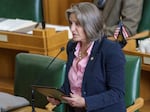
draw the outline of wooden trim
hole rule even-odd
[[[136,112],[134,111],[141,109],[139,108],[143,107],[144,103],[144,99],[140,97],[136,99],[134,103],[134,104],[127,108],[127,112]]]

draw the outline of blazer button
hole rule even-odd
[[[86,92],[84,90],[83,94],[86,95]]]

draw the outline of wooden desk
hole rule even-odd
[[[68,31],[56,32],[54,28],[53,30],[52,28],[50,29],[37,29],[33,30],[33,34],[32,35],[26,34],[17,33],[13,32],[4,32],[0,31],[0,91],[8,92],[13,94],[14,73],[15,65],[15,57],[17,53],[24,52],[33,53],[51,56],[56,56],[56,55],[60,50],[61,47],[66,47],[66,44],[68,40]],[[62,52],[58,57],[59,58],[66,60],[66,52]]]
[[[147,64],[144,60],[145,58],[149,58],[150,61],[150,54],[143,53],[136,51],[136,40],[128,40],[128,44],[127,45],[123,50],[125,54],[128,54],[137,56],[141,56],[142,60],[142,70],[147,71],[149,71],[150,73],[150,64]]]

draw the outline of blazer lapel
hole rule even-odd
[[[93,63],[95,60],[97,54],[100,53],[102,44],[104,39],[105,38],[107,37],[103,37],[101,41],[99,40],[95,41],[94,44],[94,45],[92,49],[91,54],[89,58],[89,60],[85,69],[85,71],[82,84],[83,87],[83,89],[86,84],[86,80],[84,79],[88,79],[89,75],[91,72],[90,73],[92,66],[93,68]]]

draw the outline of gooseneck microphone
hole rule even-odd
[[[53,63],[60,54],[60,53],[64,51],[66,49],[63,47],[61,47],[60,50],[55,57],[51,60],[46,68],[46,69],[45,68],[43,72],[48,69]],[[31,93],[31,97],[32,99],[31,100],[32,112],[37,112],[35,111],[34,100],[34,89],[32,87]],[[39,78],[35,81],[36,83],[40,81],[41,79],[41,77],[37,77]],[[41,72],[40,71],[40,73],[41,73]]]
[[[61,52],[65,50],[65,48],[63,47],[61,47],[60,50],[56,56],[51,60],[46,69],[48,69],[55,60],[59,55]]]

